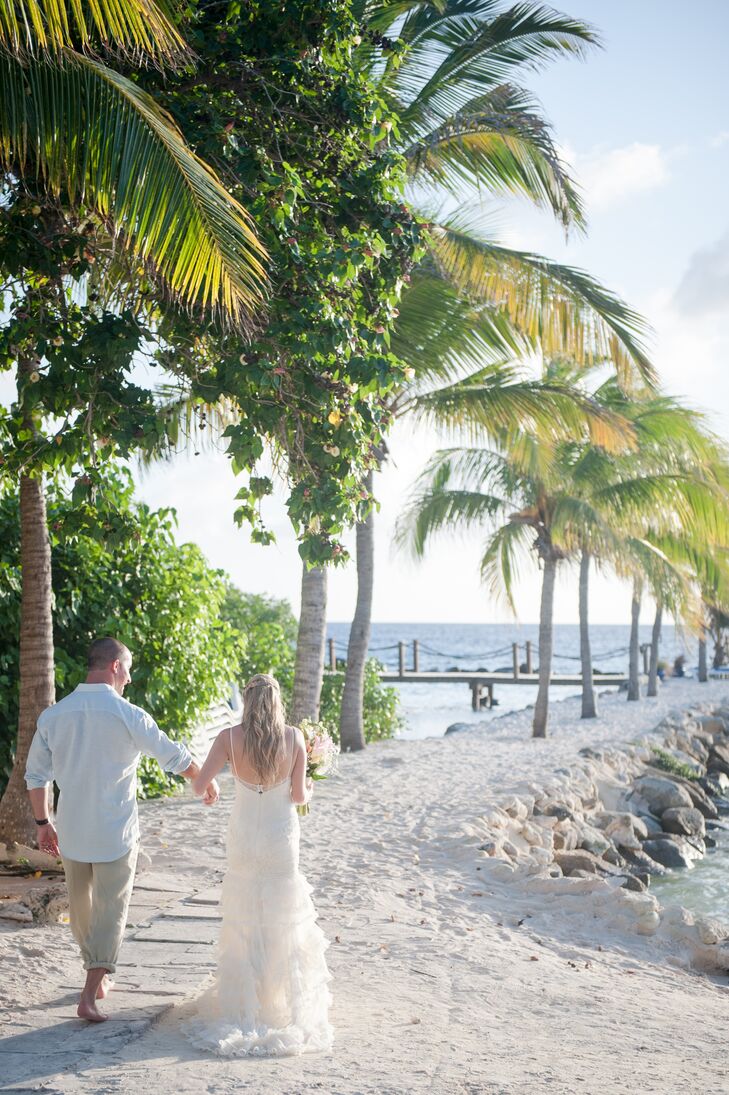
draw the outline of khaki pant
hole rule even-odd
[[[114,972],[126,925],[127,914],[132,892],[139,844],[124,856],[111,862],[89,863],[64,858],[63,862],[69,898],[70,926],[81,951],[85,970],[101,968]]]

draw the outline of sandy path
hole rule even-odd
[[[80,1075],[45,1075],[42,1089],[76,1093],[136,1092],[219,1093],[248,1089],[264,1095],[324,1092],[333,1095],[389,1095],[396,1092],[541,1095],[544,1091],[609,1095],[633,1091],[701,1095],[729,1091],[729,1066],[722,1046],[729,1014],[729,988],[671,965],[663,942],[622,932],[589,914],[578,896],[566,899],[556,916],[554,904],[491,877],[474,832],[474,819],[524,780],[545,781],[557,767],[573,764],[582,745],[616,745],[649,730],[669,709],[728,698],[727,685],[672,684],[655,700],[629,706],[622,695],[603,700],[603,717],[595,724],[581,723],[576,700],[555,707],[550,739],[535,742],[528,737],[530,712],[516,713],[488,724],[488,729],[414,743],[390,742],[342,760],[340,775],[321,787],[311,816],[304,824],[302,859],[331,946],[336,1042],[332,1055],[274,1061],[223,1061],[191,1049],[178,1034],[179,1011],[174,1007],[137,1038],[131,1030],[121,1045],[108,1042],[84,1060]],[[212,811],[184,798],[143,805],[144,840],[157,878],[166,875],[200,889],[219,876],[227,805]],[[60,959],[65,929],[35,929],[36,940],[56,931],[53,946]],[[191,962],[185,972],[190,984],[207,972]],[[229,802],[230,784],[223,780],[224,797]]]

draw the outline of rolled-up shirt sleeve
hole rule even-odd
[[[139,751],[156,759],[164,770],[177,775],[186,770],[193,761],[191,753],[183,743],[172,741],[158,726],[153,718],[141,708],[130,704],[129,732]]]
[[[25,776],[25,782],[28,790],[43,788],[53,779],[53,771],[52,754],[41,724],[39,723],[31,743],[26,765]]]

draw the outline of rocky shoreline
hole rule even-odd
[[[484,869],[496,880],[520,882],[543,903],[582,894],[594,914],[614,920],[620,926],[680,944],[678,960],[689,967],[709,971],[729,971],[729,926],[677,906],[662,907],[650,890],[650,879],[693,866],[716,842],[711,831],[729,828],[729,707],[721,706],[671,715],[663,719],[639,744],[617,750],[581,748],[579,764],[555,771],[554,778],[543,785],[531,784],[482,816],[477,826]]]

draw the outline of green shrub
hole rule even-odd
[[[114,504],[113,540],[101,541],[92,526],[79,528],[79,509],[57,484],[48,488],[48,516],[52,542],[54,635],[57,691],[59,697],[72,691],[86,676],[86,651],[94,637],[110,634],[124,642],[133,653],[132,681],[124,696],[145,708],[171,737],[182,740],[235,676],[245,651],[245,638],[220,616],[227,587],[219,572],[211,570],[197,546],[175,544],[173,510],[154,511],[133,502],[130,479],[114,472],[105,485],[105,505]],[[17,495],[7,494],[0,499],[0,746],[5,785],[10,770],[17,728],[19,606],[20,602],[18,506]],[[140,795],[144,797],[169,791],[178,780],[165,774],[151,758],[140,765]],[[105,522],[102,516],[96,523],[101,528]]]
[[[390,738],[403,726],[403,720],[399,713],[399,698],[397,690],[393,687],[383,685],[380,680],[378,674],[383,667],[375,658],[369,658],[366,664],[364,686],[364,736],[367,743]],[[342,696],[344,685],[344,671],[325,673],[321,698],[320,721],[326,725],[337,742],[339,741],[339,722]]]

